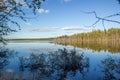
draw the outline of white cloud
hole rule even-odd
[[[24,2],[23,0],[13,0],[17,3]]]
[[[24,7],[28,7],[28,6],[24,0],[13,0],[17,3],[15,4],[20,4]],[[5,4],[5,5],[9,5],[9,0],[1,0],[3,1],[0,0],[0,5]]]
[[[33,25],[31,23],[27,22],[24,23],[27,25]]]
[[[50,12],[50,10],[47,10],[46,8],[46,10],[42,8],[38,9],[38,12],[41,13],[45,13],[46,14]]]
[[[64,0],[64,2],[69,2],[73,0],[71,0]]]
[[[66,30],[90,30],[90,28],[84,27],[75,26],[72,26],[68,27],[64,27],[61,29]]]
[[[53,32],[57,31],[58,28],[56,27],[44,27],[40,28],[30,28],[26,30],[29,32]]]
[[[68,31],[87,31],[92,30],[90,28],[77,26],[70,26],[68,27],[59,28],[57,27],[35,27],[26,29],[26,31],[31,32],[50,32],[63,31],[61,30]],[[28,24],[29,26],[29,23]]]
[[[13,0],[17,2],[15,3],[20,3],[24,5],[25,3],[27,5],[25,1],[23,0]]]

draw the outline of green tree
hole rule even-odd
[[[3,43],[5,42],[4,37],[5,36],[12,32],[16,32],[17,30],[14,28],[11,27],[14,26],[15,26],[19,27],[20,30],[20,24],[14,19],[16,17],[25,21],[26,21],[26,17],[25,19],[26,14],[24,9],[26,6],[28,10],[29,8],[35,15],[38,9],[39,9],[42,2],[46,0],[0,0],[0,42],[4,42]],[[12,26],[10,26],[11,24]]]

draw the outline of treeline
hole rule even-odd
[[[90,32],[82,33],[75,34],[70,36],[66,36],[65,34],[65,36],[61,36],[54,39],[55,42],[59,44],[68,45],[72,45],[76,47],[80,47],[82,48],[84,47],[92,49],[95,48],[93,49],[97,50],[95,49],[102,50],[103,47],[103,50],[108,50],[112,49],[116,50],[111,52],[118,52],[119,49],[120,51],[120,28],[110,28],[112,29],[104,30],[105,31],[99,30],[94,30]]]
[[[92,32],[80,33],[69,36],[64,35],[66,36],[61,36],[54,39],[55,41],[60,42],[67,42],[65,43],[74,42],[90,42],[88,41],[92,42],[90,41],[95,42],[104,42],[108,41],[106,42],[111,41],[118,41],[116,42],[120,41],[120,28],[110,28],[112,29],[104,30],[105,31],[99,30],[93,30]]]

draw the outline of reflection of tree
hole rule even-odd
[[[5,75],[7,74],[3,75],[3,68],[9,64],[9,58],[13,57],[15,52],[12,50],[10,50],[4,47],[0,47],[0,80],[4,80],[4,78],[2,77],[7,76]]]
[[[0,69],[1,69],[8,64],[8,58],[6,57],[8,57],[7,53],[8,51],[4,49],[0,48]]]
[[[104,75],[103,80],[120,80],[120,59],[115,59],[109,56],[109,57],[103,60],[102,63],[102,67]]]
[[[13,56],[14,51],[12,49],[11,51],[8,49],[4,47],[0,47],[0,69],[1,69],[9,63],[9,60],[8,59],[12,56]]]
[[[66,44],[62,43],[59,44],[64,45],[69,45],[79,48],[83,48],[87,49],[85,48],[91,49],[95,51],[103,51],[101,50],[107,51],[114,54],[117,53],[119,53],[120,51],[120,43],[117,43],[117,40],[115,44],[113,44],[109,42],[105,43],[106,42],[100,43],[102,42],[81,42],[83,43],[79,42],[75,42]]]
[[[41,80],[43,78],[45,79],[46,78],[54,80],[64,80],[68,78],[68,74],[71,73],[71,76],[74,77],[78,71],[82,76],[81,79],[84,79],[85,77],[85,72],[87,72],[89,67],[89,58],[84,57],[83,54],[77,54],[75,50],[69,51],[65,49],[63,50],[59,49],[59,50],[53,53],[47,54],[31,54],[29,58],[26,58],[20,57],[20,70],[24,71],[25,69],[25,68],[31,71],[33,72],[31,73],[36,73],[38,74],[34,76],[34,80],[39,80],[37,79],[39,78]],[[35,78],[36,76],[36,79]]]

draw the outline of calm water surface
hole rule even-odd
[[[21,42],[10,42],[4,47],[0,47],[0,80],[120,80],[120,52],[114,53],[110,53],[112,52],[102,50],[100,51],[95,51],[91,49],[85,48],[79,48],[71,46],[66,46],[58,44],[51,43],[51,41],[23,41]]]

